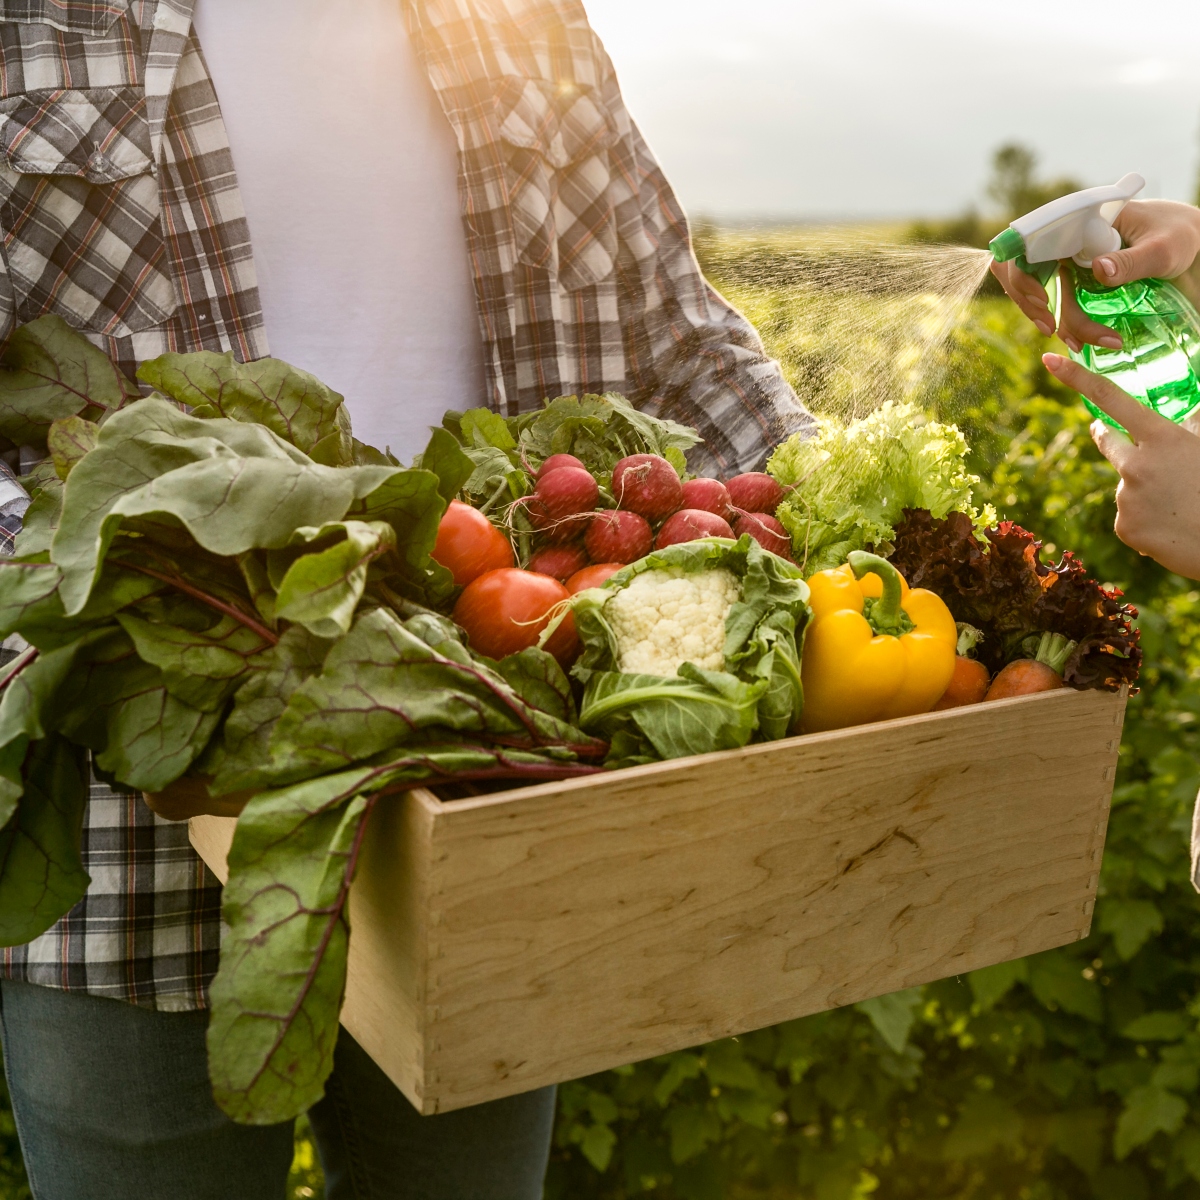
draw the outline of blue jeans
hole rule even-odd
[[[36,1200],[283,1200],[293,1149],[292,1125],[241,1127],[226,1118],[211,1099],[204,1046],[207,1013],[157,1013],[120,1002],[0,980],[0,1021],[6,1070],[20,1141]],[[325,1173],[328,1200],[540,1200],[554,1114],[553,1087],[442,1115],[422,1117],[343,1029],[325,1097],[309,1113]]]

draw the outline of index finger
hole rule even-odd
[[[1049,372],[1062,382],[1088,398],[1094,404],[1122,426],[1135,444],[1158,437],[1176,428],[1173,423],[1137,401],[1107,379],[1088,370],[1072,360],[1058,354],[1048,353],[1043,355],[1043,362]]]

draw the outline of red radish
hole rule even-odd
[[[603,563],[588,566],[572,575],[566,582],[567,590],[573,595],[582,591],[601,586],[613,575],[622,569],[625,564],[617,563]]]
[[[534,494],[549,517],[554,520],[594,510],[599,497],[598,485],[592,475],[582,467],[565,466],[539,475]]]
[[[586,567],[588,557],[582,548],[576,545],[547,546],[536,552],[529,561],[528,570],[547,575],[564,582]]]
[[[728,521],[733,517],[733,507],[729,492],[725,485],[718,480],[710,478],[698,478],[685,482],[682,487],[684,508],[710,512]]]
[[[568,467],[586,469],[585,465],[580,459],[570,454],[561,453],[550,455],[541,465],[535,474],[538,479],[556,469]]]
[[[653,534],[650,526],[644,517],[632,512],[620,511],[608,511],[597,514],[592,520],[586,535],[585,544],[589,557],[595,562],[617,562],[623,564],[634,562],[649,553],[653,543]]]
[[[733,531],[725,520],[715,514],[701,510],[684,509],[671,516],[663,525],[659,532],[655,548],[662,549],[672,545],[709,537],[733,538]]]
[[[768,474],[761,472],[750,472],[736,476],[727,481],[726,485],[734,506],[744,511],[756,513],[773,513],[785,497],[784,489]]]
[[[734,523],[733,532],[735,537],[748,535],[766,549],[783,557],[791,557],[791,540],[784,527],[775,517],[763,512],[753,512],[744,514]]]
[[[664,457],[648,454],[636,454],[620,460],[614,467],[612,477],[612,493],[620,508],[636,513],[654,522],[679,510],[683,504],[683,488],[675,469]]]
[[[534,495],[527,501],[527,513],[534,527],[545,534],[548,541],[557,544],[568,542],[582,535],[599,496],[598,486],[591,474],[581,467],[563,466],[539,476]]]
[[[589,512],[556,519],[550,516],[544,506],[535,496],[528,501],[526,511],[531,523],[543,536],[546,541],[552,544],[563,544],[577,540],[588,527],[593,515]]]

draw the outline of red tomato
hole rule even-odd
[[[479,511],[460,501],[452,500],[440,522],[432,555],[433,559],[451,571],[456,585],[463,587],[487,571],[514,566],[514,556],[507,538]]]
[[[570,576],[566,583],[569,592],[573,595],[584,590],[601,586],[614,574],[622,569],[624,564],[616,563],[605,563],[587,566]]]
[[[467,633],[472,649],[488,657],[499,659],[536,645],[539,637],[548,622],[548,612],[570,594],[563,584],[549,576],[514,568],[490,570],[467,585],[455,605],[453,618]],[[572,662],[578,651],[578,640],[573,620],[569,615],[557,629],[545,647],[564,666]]]

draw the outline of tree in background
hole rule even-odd
[[[1009,143],[998,148],[993,155],[991,176],[984,192],[997,208],[992,218],[982,216],[972,207],[958,217],[943,221],[917,222],[908,230],[908,241],[957,244],[986,248],[992,237],[1016,218],[1058,197],[1081,189],[1085,184],[1066,176],[1050,180],[1039,180],[1037,176],[1038,159],[1034,150],[1016,143]]]

